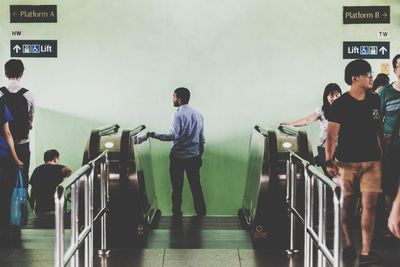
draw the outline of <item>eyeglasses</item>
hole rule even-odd
[[[369,78],[370,79],[372,79],[374,77],[374,73],[371,71],[369,72],[365,73],[367,74],[362,74],[362,76],[365,76]]]

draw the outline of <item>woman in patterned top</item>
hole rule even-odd
[[[291,122],[282,122],[281,125],[301,126],[305,126],[318,120],[320,124],[320,135],[318,144],[317,148],[318,150],[318,154],[315,158],[315,161],[318,166],[324,167],[325,159],[325,149],[324,147],[327,135],[327,126],[328,122],[327,119],[329,116],[333,102],[341,96],[342,92],[340,87],[335,83],[329,83],[325,88],[323,95],[323,105],[315,109],[312,113],[305,117]]]

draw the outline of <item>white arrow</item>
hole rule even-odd
[[[382,47],[378,50],[382,53],[382,55],[386,54],[384,53],[387,52],[387,49],[384,47]]]
[[[20,52],[18,51],[22,49],[21,48],[19,45],[16,45],[13,47],[13,51],[14,49],[16,53]]]

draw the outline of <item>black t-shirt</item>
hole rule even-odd
[[[35,203],[36,201],[35,210],[37,212],[43,212],[54,211],[55,208],[54,203],[54,196],[56,187],[62,182],[65,175],[61,171],[65,166],[57,164],[43,164],[35,169],[31,177],[29,182],[32,187],[32,191],[34,191]]]
[[[332,110],[329,121],[339,123],[340,127],[337,146],[335,154],[337,159],[344,162],[362,162],[380,160],[380,152],[377,138],[380,127],[380,99],[378,95],[366,91],[365,99],[361,101],[354,99],[348,92],[344,94],[333,103]]]

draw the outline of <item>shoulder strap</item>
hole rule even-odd
[[[27,89],[23,88],[22,88],[17,92],[15,93],[21,95],[22,95],[28,91]]]
[[[10,93],[8,89],[7,88],[3,86],[3,87],[0,88],[0,91],[5,95]]]

